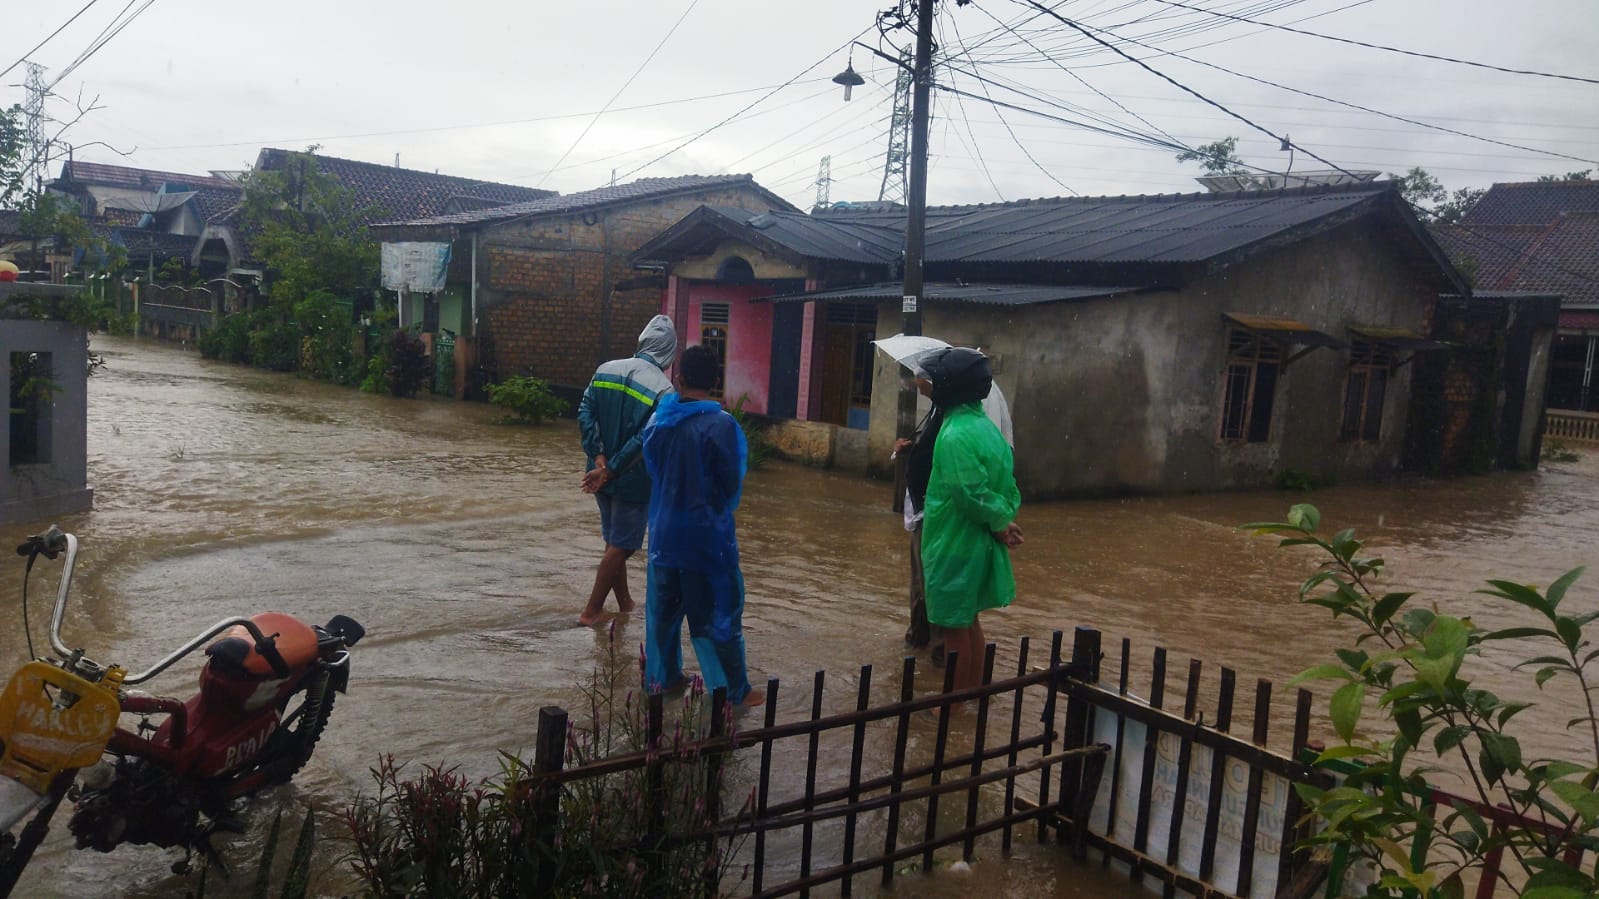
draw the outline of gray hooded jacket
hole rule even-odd
[[[651,483],[640,460],[642,431],[660,396],[674,389],[664,370],[674,362],[677,350],[677,336],[671,320],[667,315],[655,315],[639,335],[638,351],[634,356],[604,363],[596,371],[582,397],[578,412],[582,444],[588,459],[588,468],[593,469],[596,455],[606,455],[607,466],[617,474],[599,491],[628,502],[648,503]]]

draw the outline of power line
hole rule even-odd
[[[4,76],[21,64],[30,56],[59,34],[96,4],[100,0],[90,0],[65,22],[18,59],[0,72],[0,77]]]
[[[968,152],[975,155],[975,159],[981,167],[992,189],[1001,202],[1006,201],[1004,196],[991,174],[984,159],[975,134],[965,111],[963,99],[957,93],[956,98],[956,104],[959,110],[968,135],[972,139]],[[960,139],[959,133],[955,132],[958,140],[966,147],[965,141]],[[958,26],[951,26],[956,28],[957,39],[959,39]]]
[[[1516,144],[1455,129],[1345,101],[1240,72],[1174,51],[1160,51],[1167,55],[1213,69],[1240,78],[1271,87],[1363,112],[1437,131],[1515,149],[1587,163],[1594,160],[1553,151]],[[1159,49],[1135,39],[1105,31],[1119,40],[1152,50]]]
[[[837,47],[833,49],[779,86],[736,112],[697,134],[683,143],[645,163],[630,170],[621,177],[626,178],[665,159],[738,118],[764,101],[795,82],[824,62],[849,46],[874,26],[867,26]]]
[[[675,33],[682,23],[698,4],[699,0],[692,0],[687,7],[653,49],[634,71],[624,83],[592,118],[573,142],[535,184],[534,187],[541,187],[550,174],[564,162],[573,150],[577,147],[603,115],[642,72]]]
[[[1083,26],[1044,7],[1035,0],[1017,0],[1045,11],[1058,20],[1156,76],[1257,130],[1279,141],[1284,145],[1293,147],[1335,170],[1352,177],[1351,173],[1308,149],[1292,142],[1285,136],[1280,136],[1253,121],[1159,71],[1093,34]]]
[[[1536,76],[1594,84],[1599,84],[1599,79],[1571,75],[1505,67],[1473,61],[1382,45],[1310,31],[1234,15],[1206,8],[1193,6],[1173,0],[1155,0],[1161,3],[1223,18],[1316,38],[1415,57],[1487,69],[1504,73]]]
[[[101,49],[153,5],[156,0],[147,0],[130,14],[126,13],[138,0],[131,0],[101,33],[77,58],[58,74],[48,87],[53,88],[91,58]]]

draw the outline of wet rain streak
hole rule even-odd
[[[354,652],[352,682],[310,764],[291,785],[257,799],[248,833],[224,851],[249,872],[271,812],[308,802],[331,816],[372,783],[367,772],[384,752],[420,763],[446,761],[477,777],[497,771],[497,749],[530,754],[538,708],[552,703],[575,708],[582,683],[605,654],[608,629],[576,626],[602,546],[593,500],[576,489],[583,461],[572,421],[535,428],[499,426],[497,409],[480,404],[394,399],[200,359],[174,346],[95,337],[108,364],[90,380],[89,452],[95,511],[60,520],[85,546],[64,633],[97,660],[143,667],[213,620],[279,609],[319,622],[341,612],[362,621],[370,634]],[[1134,684],[1147,683],[1148,651],[1163,644],[1175,659],[1201,658],[1212,693],[1218,665],[1281,683],[1353,636],[1290,599],[1313,560],[1237,531],[1239,522],[1279,519],[1299,494],[1266,491],[1162,498],[1024,504],[1027,543],[1014,556],[1020,598],[1012,608],[986,614],[983,627],[1000,648],[997,670],[1014,669],[1017,638],[1090,623],[1103,631],[1112,654],[1124,635],[1134,641]],[[805,717],[812,672],[828,669],[827,713],[851,709],[860,665],[875,665],[874,698],[894,699],[905,624],[906,538],[885,483],[776,463],[750,475],[738,519],[748,596],[745,624],[753,680],[783,678],[779,721]],[[1489,576],[1541,584],[1592,560],[1599,526],[1599,458],[1482,478],[1335,487],[1311,496],[1330,525],[1356,527],[1389,560],[1391,584],[1473,613],[1481,626],[1522,623],[1514,611],[1471,594]],[[168,895],[184,885],[167,871],[176,852],[124,845],[110,856],[72,851],[62,814],[17,895]],[[1075,868],[1057,850],[1018,839],[1018,861],[1004,865],[996,843],[982,843],[972,873],[896,878],[893,895],[962,895],[976,883],[993,896],[1119,896],[1127,881]],[[1484,659],[1500,692],[1545,703],[1526,714],[1547,753],[1577,754],[1581,742],[1565,732],[1562,693],[1520,696],[1531,684],[1507,671],[1514,659],[1498,651]],[[189,696],[199,664],[193,659],[153,683],[155,691]],[[27,655],[19,623],[0,630],[0,657],[14,667]],[[36,578],[32,613],[36,637],[42,636],[54,580]],[[643,638],[643,619],[637,614],[616,622],[616,637],[631,654]],[[329,890],[348,886],[331,841],[318,865]],[[0,608],[19,608],[20,565],[0,579]],[[1599,608],[1599,575],[1578,584],[1567,603]],[[643,597],[643,569],[637,556],[629,569],[636,597]],[[937,688],[936,673],[924,664],[920,692]],[[339,824],[326,817],[318,833],[332,838]]]

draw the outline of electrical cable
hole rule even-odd
[[[1504,73],[1535,76],[1594,84],[1599,84],[1599,79],[1580,76],[1512,68],[1377,44],[1310,31],[1234,15],[1170,0],[1155,0],[1157,2],[1219,17],[1316,38],[1420,58],[1487,69]]]
[[[621,177],[626,178],[667,158],[740,117],[744,114],[780,91],[789,86],[839,52],[846,49],[856,40],[872,28],[868,26],[779,86],[736,112],[697,134],[692,138],[647,162],[630,170]]]
[[[1161,51],[1166,55],[1209,68],[1246,80],[1359,111],[1453,135],[1520,150],[1587,163],[1595,163],[1595,160],[1481,136],[1345,101],[1247,74],[1173,51]],[[1151,50],[1159,49],[1134,39],[1116,35],[1118,39]]]
[[[1119,49],[1093,34],[1083,26],[1052,11],[1048,11],[1050,15],[1140,67],[1195,97],[1287,146],[1291,146],[1341,173],[1354,177],[1350,172],[1301,145],[1293,143],[1287,136],[1281,136],[1167,75]],[[1047,9],[1035,0],[1016,0],[1041,9]]]
[[[964,107],[964,101],[959,94],[955,94],[956,104],[960,112],[961,119],[971,140],[969,147],[956,131],[957,138],[968,153],[974,155],[976,161],[982,169],[985,176],[1000,202],[1005,202],[1005,197],[990,172],[984,159],[975,134],[972,129]],[[942,26],[942,20],[935,20],[941,30]],[[959,40],[958,26],[951,25],[956,28],[957,38]],[[952,87],[954,79],[952,74],[951,79]],[[948,69],[953,74],[955,69]]]
[[[3,70],[0,70],[0,78],[4,76],[27,60],[30,56],[59,34],[96,4],[100,0],[91,0],[62,24],[32,48]]]
[[[112,24],[103,29],[100,36],[53,80],[48,88],[52,89],[93,56],[154,4],[157,0],[146,0],[141,6],[119,22],[114,18]],[[119,19],[138,0],[131,0],[118,15]]]
[[[689,4],[667,32],[623,84],[593,117],[574,140],[550,168],[535,182],[534,187],[541,187],[550,174],[566,160],[610,107],[635,80],[655,57],[698,4],[700,0],[690,0]]]

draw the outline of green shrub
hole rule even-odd
[[[506,411],[505,421],[513,423],[540,424],[547,419],[559,417],[567,411],[569,404],[553,394],[544,380],[532,376],[516,375],[497,385],[489,385],[486,389],[490,402]]]
[[[1303,784],[1295,786],[1319,825],[1309,845],[1345,848],[1378,873],[1366,896],[1396,899],[1454,899],[1464,894],[1464,875],[1498,857],[1529,874],[1515,894],[1531,899],[1577,899],[1596,895],[1595,873],[1577,869],[1566,860],[1599,844],[1599,725],[1593,698],[1592,663],[1599,657],[1584,629],[1599,617],[1590,599],[1560,607],[1584,569],[1569,571],[1541,590],[1506,580],[1490,580],[1480,593],[1502,604],[1487,614],[1520,612],[1532,625],[1488,631],[1434,603],[1409,605],[1413,592],[1381,592],[1382,558],[1366,555],[1352,528],[1328,537],[1319,536],[1320,513],[1313,505],[1293,505],[1285,521],[1244,525],[1256,533],[1281,536],[1280,546],[1313,546],[1323,563],[1299,588],[1299,603],[1322,607],[1358,626],[1359,636],[1333,660],[1303,672],[1293,681],[1326,680],[1335,684],[1327,711],[1339,743],[1320,753],[1317,764],[1349,770],[1342,783],[1325,789]],[[1567,726],[1576,759],[1538,758],[1522,740],[1549,742],[1520,714],[1534,703],[1498,696],[1479,681],[1478,662],[1491,644],[1495,658],[1486,666],[1502,673],[1529,672],[1521,693],[1531,695],[1555,677],[1574,680],[1579,698]],[[1447,767],[1467,773],[1466,796],[1475,804],[1437,802],[1426,778]],[[1491,824],[1478,809],[1497,807],[1510,813]]]
[[[411,777],[388,756],[373,771],[377,794],[359,799],[344,814],[354,844],[350,862],[371,896],[534,897],[540,867],[554,866],[553,897],[712,897],[736,878],[730,869],[735,847],[721,840],[674,839],[712,826],[706,798],[711,756],[693,751],[692,744],[708,735],[709,716],[702,683],[696,677],[680,703],[669,703],[661,742],[656,748],[662,759],[662,832],[652,828],[645,769],[634,768],[567,781],[560,789],[558,821],[541,820],[543,789],[528,762],[502,753],[501,774],[478,783],[443,765],[427,766]],[[586,720],[570,722],[566,743],[566,767],[578,767],[620,754],[641,753],[647,748],[647,706],[641,689],[643,664],[619,659],[613,626],[608,657],[596,666],[585,697]]]
[[[217,327],[202,332],[198,344],[202,356],[225,362],[240,364],[250,362],[250,347],[249,338],[251,322],[249,314],[238,313],[222,317]]]
[[[432,374],[431,367],[422,342],[418,335],[407,330],[399,330],[394,332],[389,341],[388,364],[385,374],[390,393],[398,397],[414,398],[420,388],[430,381]]]
[[[744,432],[748,453],[748,466],[751,471],[760,468],[776,455],[775,448],[766,435],[768,425],[753,414],[745,411],[744,406],[749,397],[744,393],[729,411]]]

